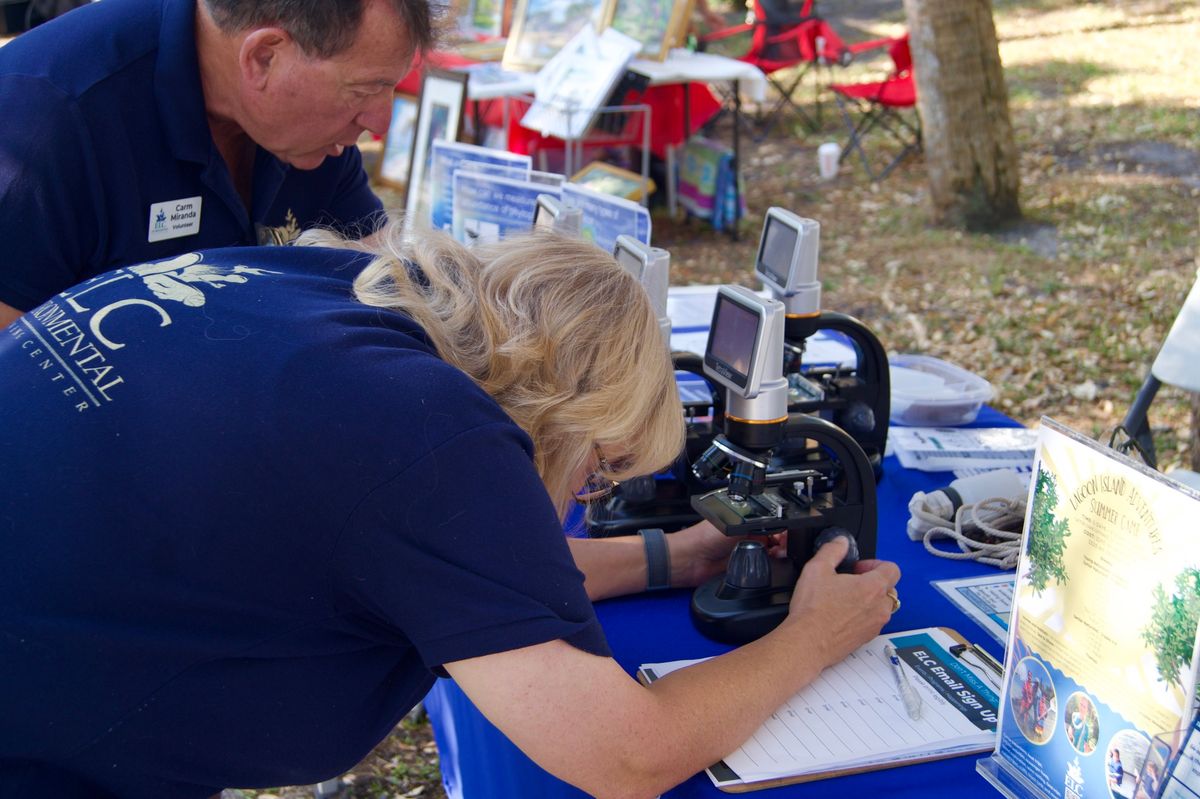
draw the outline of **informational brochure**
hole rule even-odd
[[[1021,428],[943,428],[894,426],[889,431],[889,448],[905,468],[927,471],[949,471],[974,467],[998,468],[1027,466],[1032,463],[1037,436],[1036,430]]]
[[[464,165],[455,172],[453,180],[453,198],[452,231],[455,239],[467,245],[502,239],[517,233],[528,232],[532,226],[537,207],[538,194],[553,193],[546,185],[469,171]]]
[[[634,202],[566,182],[562,187],[562,201],[564,206],[578,208],[582,210],[581,232],[584,238],[591,241],[608,253],[612,253],[618,236],[622,234],[631,235],[646,244],[650,244],[650,218],[647,209]]]
[[[717,788],[738,790],[740,786],[761,787],[803,781],[986,750],[994,744],[997,717],[996,666],[961,656],[970,646],[952,631],[940,627],[882,635],[855,651],[785,703],[745,743],[706,771]],[[701,661],[687,660],[643,665],[638,677],[646,684]]]
[[[952,602],[957,607],[1002,645],[1007,642],[1009,626],[1008,621],[1011,610],[1015,576],[1008,572],[969,578],[931,581],[932,585]]]
[[[459,142],[433,141],[429,180],[431,204],[431,227],[435,230],[451,230],[453,221],[453,175],[460,164],[467,161],[500,165],[522,169],[528,174],[532,164],[531,157]]]
[[[1043,799],[1130,796],[1133,790],[1124,780],[1113,786],[1108,764],[1120,760],[1122,773],[1139,774],[1152,751],[1151,739],[1163,732],[1172,740],[1190,723],[1197,664],[1197,628],[1200,617],[1200,541],[1197,537],[1200,496],[1141,464],[1045,418],[1039,432],[1032,491],[1025,522],[1026,533],[1016,579],[996,750],[977,769],[1005,795]]]

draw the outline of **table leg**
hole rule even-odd
[[[740,194],[740,126],[741,104],[738,82],[735,78],[732,82],[732,87],[734,102],[733,139],[733,156],[732,165],[734,202],[733,207],[733,218],[730,226],[731,238],[735,241],[739,241],[739,216],[741,199]]]

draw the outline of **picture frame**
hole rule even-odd
[[[467,99],[468,73],[431,68],[424,69],[414,126],[414,137],[411,149],[405,197],[406,226],[411,227],[418,221],[429,226],[431,205],[426,178],[432,150],[432,140],[459,141],[462,131]]]
[[[378,161],[375,173],[376,182],[394,189],[402,191],[407,187],[418,107],[418,98],[410,94],[395,92],[393,99],[391,118],[388,130],[383,142],[382,154]]]
[[[476,37],[489,38],[504,36],[511,14],[512,0],[463,0],[461,16],[459,18],[459,28],[465,34]]]
[[[642,48],[636,57],[663,62],[673,47],[680,46],[685,39],[695,0],[611,0],[604,24],[626,34],[642,44]]]
[[[516,0],[502,63],[505,70],[534,71],[539,69],[565,46],[589,21],[597,32],[602,30],[611,12],[610,7],[615,0]]]
[[[654,193],[656,187],[653,180],[638,173],[600,161],[593,161],[571,177],[571,183],[640,203],[646,195]]]

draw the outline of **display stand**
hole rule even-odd
[[[531,155],[535,157],[538,168],[543,171],[554,171],[548,163],[546,141],[555,140],[563,142],[564,162],[561,173],[574,176],[590,159],[585,158],[585,150],[589,148],[633,147],[640,149],[640,174],[643,182],[642,205],[648,205],[650,178],[650,153],[651,107],[646,104],[603,106],[598,108],[556,107],[555,111],[567,118],[566,129],[584,129],[583,135],[574,137],[544,136],[542,141],[531,147]],[[576,122],[576,119],[592,118],[591,124],[585,128]]]
[[[1070,429],[1043,418],[1014,589],[996,748],[991,756],[977,762],[976,769],[1000,794],[1015,799],[1080,799],[1105,795],[1135,799],[1134,774],[1155,788],[1136,792],[1136,799],[1159,799],[1169,765],[1186,737],[1178,728],[1191,722],[1198,663],[1196,587],[1200,582],[1200,553],[1194,545],[1194,520],[1200,513],[1200,495]],[[1200,792],[1169,794],[1174,799],[1200,799]]]
[[[986,780],[1002,795],[1010,799],[1050,799],[1049,795],[1034,786],[1018,773],[1007,768],[1002,758],[994,754],[976,761],[976,771]]]

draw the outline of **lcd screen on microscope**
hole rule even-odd
[[[740,388],[745,388],[749,380],[749,374],[760,324],[760,315],[719,294],[707,346],[706,360]]]
[[[796,256],[796,251],[799,234],[798,230],[774,217],[768,216],[758,256],[757,271],[775,283],[777,288],[783,291],[788,290],[789,274]]]

